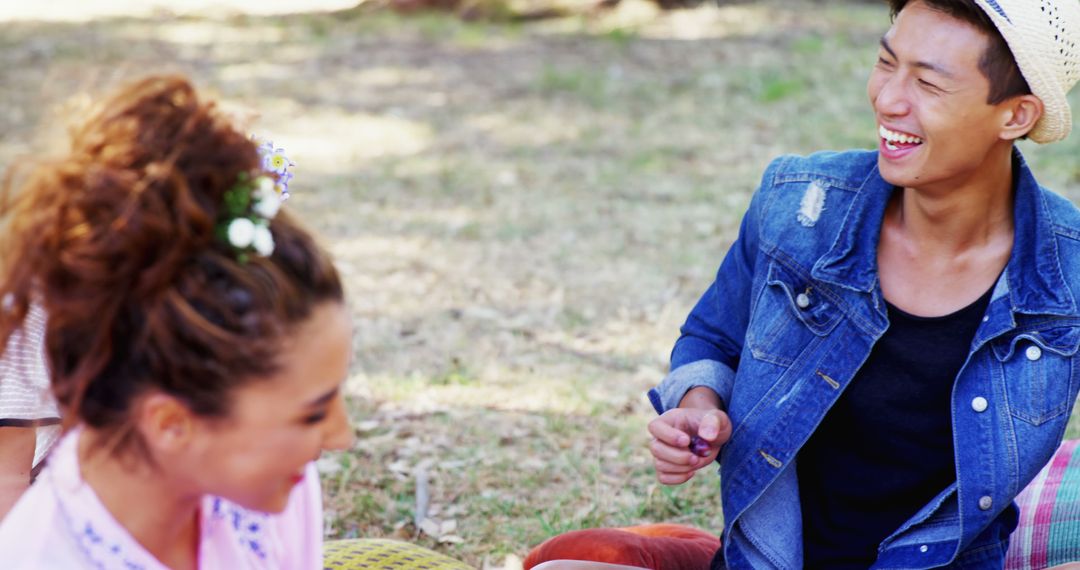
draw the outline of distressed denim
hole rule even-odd
[[[706,385],[719,395],[733,424],[733,435],[720,454],[725,560],[730,568],[800,568],[802,564],[801,513],[795,463],[799,451],[858,370],[889,325],[877,273],[876,249],[885,207],[893,187],[878,174],[876,152],[856,151],[779,158],[769,166],[714,281],[688,316],[671,356],[671,373],[648,395],[658,413],[676,407],[689,388]],[[1049,459],[1063,435],[1078,388],[1077,351],[1080,340],[1080,315],[1074,293],[1080,286],[1080,212],[1068,201],[1038,185],[1019,152],[1015,152],[1014,247],[952,390],[952,435],[955,447],[956,480],[881,543],[874,569],[1001,568],[1017,515],[1013,499]]]

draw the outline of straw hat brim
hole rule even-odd
[[[1065,139],[1071,130],[1072,124],[1071,110],[1064,91],[1052,75],[1051,68],[1039,61],[1042,50],[1033,44],[1031,35],[1024,37],[1019,27],[1029,23],[1024,21],[1010,22],[984,0],[975,0],[991,19],[1005,40],[1033,94],[1043,102],[1045,112],[1028,135],[1030,139],[1038,143],[1048,143]],[[1022,15],[1014,13],[1012,18],[1018,18]],[[1051,42],[1048,37],[1042,41]]]

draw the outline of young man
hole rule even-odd
[[[712,565],[719,568],[1001,568],[1018,515],[1012,499],[1049,459],[1062,437],[1080,382],[1080,210],[1038,184],[1013,142],[1026,136],[1041,144],[1065,138],[1072,124],[1066,94],[1080,74],[1080,4],[1077,0],[891,0],[894,24],[884,37],[867,88],[879,128],[879,150],[783,157],[770,165],[714,282],[690,314],[672,353],[671,374],[649,395],[661,415],[649,424],[655,466],[661,483],[680,484],[719,458],[725,526],[722,547]],[[700,458],[688,449],[693,435],[710,444]]]

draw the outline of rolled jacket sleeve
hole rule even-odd
[[[731,394],[735,373],[733,369],[724,363],[713,360],[699,360],[673,370],[665,377],[658,386],[649,391],[648,396],[656,412],[660,414],[677,407],[687,392],[696,387],[708,387],[718,394],[723,402],[727,401],[726,395]]]

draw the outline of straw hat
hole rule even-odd
[[[1029,134],[1030,139],[1041,144],[1064,139],[1071,130],[1072,118],[1066,95],[1080,77],[1080,0],[974,0],[987,13],[1007,43],[1022,73],[1033,93],[1041,99],[1045,107],[1044,114]]]

